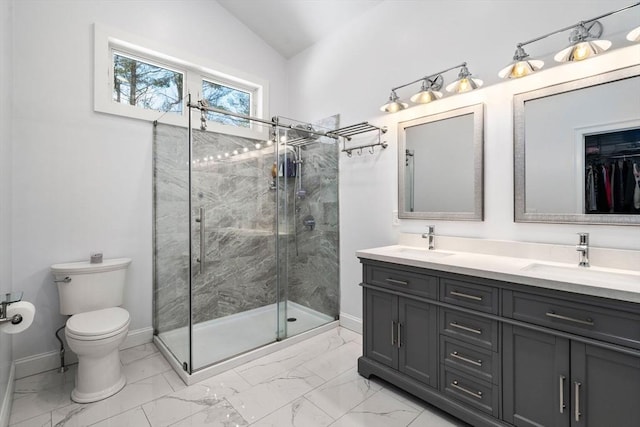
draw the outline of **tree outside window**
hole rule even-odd
[[[143,62],[114,52],[113,57],[114,80],[113,101],[148,109],[167,112],[182,113],[183,109],[183,90],[184,74]]]
[[[203,96],[210,106],[230,112],[246,115],[250,115],[251,109],[251,93],[209,81],[203,80],[202,90]],[[207,120],[214,121],[223,124],[249,128],[250,123],[247,119],[238,118],[214,112],[207,112]]]

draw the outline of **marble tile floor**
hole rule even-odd
[[[121,360],[128,383],[123,390],[110,398],[90,404],[78,404],[71,401],[69,395],[73,387],[75,365],[65,375],[52,371],[16,380],[10,427],[75,427],[86,426],[109,427],[156,427],[163,426],[194,427],[198,426],[225,427],[249,426],[266,427],[459,427],[466,426],[444,413],[382,381],[365,379],[356,372],[357,359],[361,354],[362,336],[343,328],[337,328],[190,386],[186,386],[173,371],[152,343],[121,351]]]

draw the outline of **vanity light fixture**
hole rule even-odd
[[[438,91],[442,88],[443,83],[443,79],[441,75],[437,75],[434,79],[426,78],[422,80],[421,91],[413,95],[410,99],[413,103],[421,104],[425,104],[438,99],[442,98],[442,93]]]
[[[400,102],[398,97],[394,89],[392,89],[389,98],[388,102],[381,107],[380,106],[380,110],[384,112],[394,113],[398,111],[402,110],[408,107],[408,103]]]
[[[476,89],[483,85],[483,81],[471,75],[465,63],[460,70],[458,75],[458,79],[452,83],[446,86],[446,90],[449,92],[461,93],[470,91]]]
[[[381,111],[392,113],[408,108],[408,104],[400,100],[395,90],[397,90],[421,81],[421,88],[419,92],[413,95],[410,99],[413,103],[420,104],[425,104],[440,99],[443,95],[440,91],[444,84],[444,80],[441,74],[457,68],[461,68],[457,80],[446,87],[446,91],[459,93],[469,91],[478,88],[483,84],[482,80],[473,77],[467,68],[466,62],[446,69],[436,73],[425,76],[411,82],[392,88],[389,101],[380,108]]]
[[[498,74],[500,78],[516,78],[523,77],[541,69],[544,65],[543,60],[529,59],[529,55],[524,50],[524,46],[568,30],[572,30],[569,37],[570,45],[557,53],[553,58],[558,62],[570,62],[583,60],[608,50],[612,46],[610,41],[600,39],[603,31],[603,26],[598,20],[634,7],[640,5],[640,1],[629,6],[565,27],[516,45],[516,51],[513,58],[513,62],[502,69]],[[640,40],[640,27],[628,33],[627,39],[634,41]]]
[[[569,39],[571,45],[563,49],[554,56],[555,61],[560,62],[570,62],[583,60],[603,52],[609,49],[611,45],[611,41],[600,39],[603,29],[602,24],[597,20],[592,22],[590,26],[587,27],[586,23],[582,22],[572,30]]]
[[[519,78],[530,74],[542,68],[545,61],[533,59],[526,59],[530,56],[524,51],[522,44],[518,44],[513,58],[513,62],[502,69],[498,74],[500,78]]]

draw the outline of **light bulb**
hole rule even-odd
[[[229,157],[229,153],[227,152],[228,153],[224,153],[225,158],[226,157]]]
[[[234,150],[233,153],[233,155],[238,155],[238,150]]]
[[[244,153],[248,152],[250,150],[246,147],[244,147],[243,150]]]
[[[529,73],[528,72],[528,67],[521,61],[514,65],[511,75],[516,78],[524,76]]]
[[[462,78],[464,79],[461,79],[459,84],[458,91],[459,93],[466,92],[472,89],[468,79],[466,78]]]
[[[255,146],[256,149],[260,149],[261,148],[261,144],[260,143],[256,143]]]
[[[268,146],[271,146],[273,144],[273,140],[268,140],[267,143]]]
[[[222,159],[222,155],[218,154],[220,155],[217,155],[217,159]]]
[[[587,42],[581,42],[576,45],[574,49],[573,56],[573,60],[577,61],[585,59],[589,56],[590,50],[588,46]]]

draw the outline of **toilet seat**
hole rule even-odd
[[[105,309],[97,310],[73,315],[67,320],[65,334],[71,338],[82,341],[91,341],[100,340],[112,337],[128,329],[130,318],[129,312],[121,307],[113,307]]]

